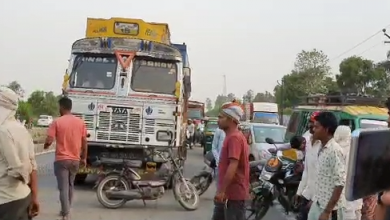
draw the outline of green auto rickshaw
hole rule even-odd
[[[314,96],[310,96],[305,99],[303,103],[295,107],[291,116],[287,127],[287,131],[285,135],[285,142],[295,135],[303,135],[308,129],[308,125],[309,119],[312,113],[318,111],[324,111],[333,112],[338,120],[340,125],[346,125],[350,127],[353,132],[356,129],[387,127],[388,112],[387,108],[384,108],[383,100],[375,98],[350,95],[318,95]]]
[[[207,120],[204,130],[203,141],[203,154],[205,154],[212,149],[212,145],[214,134],[215,132],[218,127],[217,119],[211,119]]]

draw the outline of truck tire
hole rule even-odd
[[[76,174],[75,180],[74,183],[75,185],[79,185],[84,184],[87,177],[87,174]]]

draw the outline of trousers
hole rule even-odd
[[[313,202],[313,203],[310,208],[308,215],[308,220],[318,220],[321,214],[323,213],[324,209],[323,209],[319,206],[318,202]],[[340,209],[332,211],[332,213],[329,219],[330,220],[344,220],[343,214],[344,214],[342,209]]]
[[[0,220],[32,220],[29,216],[28,209],[31,203],[31,195],[28,195],[28,196],[22,199],[17,200],[3,204],[0,205]]]
[[[230,200],[226,202],[228,203],[222,203],[214,202],[215,205],[213,213],[212,220],[245,220],[245,211],[246,213],[245,206],[245,200]]]
[[[75,177],[78,171],[79,167],[79,161],[69,160],[62,160],[60,161],[55,161],[54,164],[54,170],[57,181],[59,193],[59,197],[61,205],[61,214],[62,216],[66,216],[69,214],[71,205],[72,203],[74,191],[74,185]]]

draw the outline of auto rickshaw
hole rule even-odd
[[[285,137],[285,141],[290,140],[295,135],[303,135],[308,130],[307,126],[312,113],[318,111],[326,111],[334,113],[339,122],[340,125],[345,125],[350,127],[352,131],[356,129],[367,128],[387,127],[388,110],[384,106],[384,100],[376,98],[345,94],[346,95],[341,94],[337,95],[318,95],[306,97],[303,102],[295,108],[291,116],[287,127],[287,131]]]
[[[206,124],[204,130],[203,141],[202,142],[203,148],[203,154],[205,154],[212,149],[212,145],[214,134],[215,132],[218,127],[217,119],[211,118],[209,118],[206,122]]]

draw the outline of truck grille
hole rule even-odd
[[[141,115],[132,113],[124,114],[115,114],[108,112],[103,112],[101,111],[98,116],[98,121],[97,140],[107,141],[111,141],[124,142],[136,144],[140,142],[141,130],[141,124],[140,126],[141,119]]]
[[[92,114],[87,114],[73,113],[73,115],[83,120],[85,123],[87,130],[94,130],[94,115]]]
[[[174,125],[174,121],[169,120],[149,119],[143,119],[145,120],[145,124],[144,129],[145,134],[155,134],[156,130],[161,130],[159,129],[165,130],[169,129],[170,130],[174,130],[175,124]]]

